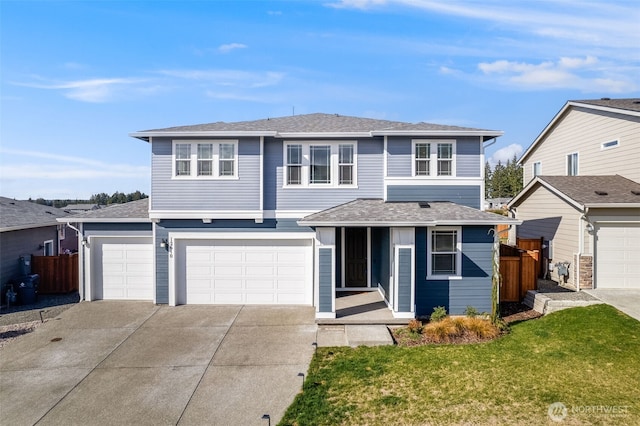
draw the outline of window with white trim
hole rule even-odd
[[[221,140],[191,141],[181,140],[173,142],[173,178],[186,179],[236,179],[238,176],[237,166],[238,158],[238,140]]]
[[[420,177],[433,177],[438,176],[451,177],[455,177],[456,144],[456,140],[413,140],[412,143],[413,176]]]
[[[54,241],[52,240],[48,240],[43,242],[43,255],[46,256],[53,256],[54,254]]]
[[[462,247],[462,231],[461,227],[437,227],[433,228],[428,228],[427,255],[427,278],[441,277],[443,278],[456,277],[460,277],[462,273],[461,259]]]
[[[538,162],[534,162],[532,165],[532,175],[534,179],[536,176],[540,176],[542,172],[541,171],[541,163],[539,160]]]
[[[284,143],[284,166],[283,186],[287,188],[308,187],[353,187],[357,185],[356,179],[357,175],[357,142],[325,142],[308,141],[310,142],[300,142]]]
[[[572,153],[567,155],[567,176],[577,176],[578,174],[578,153]]]

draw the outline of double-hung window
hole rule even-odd
[[[532,170],[533,178],[537,177],[535,176],[540,176],[542,172],[541,171],[541,162],[537,161],[539,162],[534,162],[532,166]]]
[[[578,153],[572,153],[567,155],[567,176],[577,176],[578,174]]]
[[[413,140],[413,176],[420,177],[432,177],[436,176],[451,177],[455,176],[455,161],[456,157],[455,152],[456,140]]]
[[[283,185],[287,188],[324,187],[355,187],[357,183],[357,142],[334,141],[328,142],[319,142],[312,141],[304,142],[284,143],[284,158]]]
[[[237,164],[238,160],[237,153],[237,149],[238,141],[221,140],[215,141],[210,140],[206,141],[188,141],[182,140],[173,142],[173,178],[196,179],[226,179],[238,177]]]
[[[461,276],[461,248],[462,232],[461,227],[437,227],[435,228],[429,228],[428,237],[428,245],[427,272],[428,277],[457,277]]]

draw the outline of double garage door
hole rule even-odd
[[[176,241],[176,304],[301,304],[308,305],[312,304],[312,277],[313,273],[312,242],[308,239],[276,240],[249,239],[245,240],[177,240]]]
[[[640,289],[640,224],[602,224],[597,226],[596,260],[595,271],[597,288],[631,288]]]

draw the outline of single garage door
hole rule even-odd
[[[96,238],[92,243],[94,274],[94,299],[137,300],[154,300],[153,261],[153,251],[152,238],[141,237],[143,238]]]
[[[640,288],[640,224],[602,224],[597,226],[596,259],[596,288]]]
[[[177,302],[191,304],[301,304],[310,305],[312,301],[312,240],[188,240],[179,244],[181,259],[177,261],[184,266],[178,269],[178,289]],[[185,284],[184,289],[180,288],[181,282]]]

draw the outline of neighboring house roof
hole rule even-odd
[[[635,208],[640,207],[640,183],[631,180],[618,175],[605,175],[603,176],[539,176],[534,179],[510,202],[509,206],[517,206],[522,199],[537,185],[541,185],[580,209],[596,207],[615,208]]]
[[[518,164],[522,164],[524,161],[534,149],[554,127],[556,123],[560,120],[569,109],[575,107],[580,107],[600,111],[612,112],[631,116],[640,117],[640,98],[631,98],[617,99],[604,98],[593,100],[578,100],[568,101],[543,130],[534,141],[526,150],[518,161]]]
[[[88,204],[84,203],[86,204],[70,204],[64,207],[65,210],[80,210],[85,211],[98,209],[101,207],[97,204]]]
[[[66,216],[69,214],[63,210],[48,206],[28,201],[15,200],[10,198],[0,197],[0,232],[43,227],[57,225],[57,218]]]
[[[131,136],[147,141],[153,136],[221,136],[244,135],[282,137],[295,137],[319,135],[328,136],[346,136],[361,135],[365,136],[400,135],[470,135],[483,136],[485,141],[503,135],[501,131],[425,123],[411,123],[347,116],[336,114],[313,113],[286,117],[270,118],[252,121],[232,122],[221,122],[156,129],[130,133]]]
[[[139,200],[121,204],[113,204],[106,207],[62,218],[58,221],[63,222],[150,222],[148,210],[149,210],[149,198]]]
[[[357,199],[305,217],[297,223],[302,226],[424,226],[447,225],[475,225],[518,224],[522,222],[520,221],[492,213],[485,212],[469,207],[460,205],[450,202],[386,202],[381,199]]]

